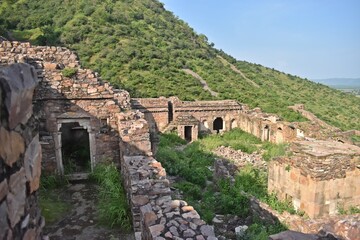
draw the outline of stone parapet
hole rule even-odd
[[[166,173],[164,168],[162,168],[161,164],[151,157],[141,156],[124,156],[122,163],[122,174],[129,199],[133,216],[133,225],[139,239],[145,240],[178,239],[195,239],[200,240],[204,239],[213,240],[217,239],[215,236],[213,227],[208,225],[202,220],[197,212],[193,207],[188,205],[185,201],[179,200],[172,200],[171,193],[169,186],[169,182],[166,178]]]
[[[38,83],[35,71],[30,65],[24,64],[17,64],[4,68],[0,69],[0,239],[41,239],[42,235],[42,230],[45,224],[44,218],[41,215],[37,197],[41,172],[41,147],[39,141],[39,136],[35,118],[32,111],[32,97],[34,89]]]

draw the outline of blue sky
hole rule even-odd
[[[310,79],[315,79],[339,77],[352,78],[360,78],[360,0],[222,0],[159,0],[165,4],[165,8],[186,22],[198,33],[204,34],[208,37],[209,41],[214,43],[216,48],[220,49],[240,60],[256,63],[288,73]]]

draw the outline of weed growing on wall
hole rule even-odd
[[[113,163],[111,164],[99,164],[95,167],[94,171],[91,176],[91,178],[97,181],[100,186],[98,196],[99,194],[98,205],[98,211],[102,222],[111,227],[119,226],[125,230],[130,230],[131,228],[130,210],[128,205],[124,188],[123,189],[119,171]]]
[[[70,78],[72,77],[77,73],[77,69],[75,68],[64,68],[61,72],[65,78],[66,77]]]

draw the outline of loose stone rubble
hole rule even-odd
[[[234,149],[230,147],[221,146],[219,147],[212,152],[218,156],[219,156],[229,160],[239,169],[244,167],[249,164],[259,169],[267,170],[267,162],[263,160],[261,153],[257,152],[256,152],[249,154],[244,152],[240,150],[234,150]]]

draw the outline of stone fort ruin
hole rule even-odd
[[[76,55],[68,49],[61,47],[32,46],[28,43],[0,41],[0,65],[5,66],[19,62],[31,65],[32,82],[36,77],[39,81],[31,100],[27,94],[28,101],[22,101],[7,108],[9,113],[25,105],[27,109],[33,102],[34,122],[38,122],[38,127],[32,122],[29,127],[37,137],[42,150],[42,171],[64,175],[74,179],[85,178],[99,162],[113,162],[120,166],[133,216],[133,225],[139,239],[160,239],[167,234],[175,215],[192,224],[193,228],[179,229],[181,234],[202,239],[216,239],[212,228],[204,223],[195,210],[183,201],[173,201],[170,194],[169,182],[166,178],[166,172],[153,156],[156,146],[158,133],[175,129],[180,137],[190,142],[196,140],[201,133],[219,133],[235,128],[239,128],[258,137],[262,140],[277,143],[289,142],[295,155],[272,162],[269,167],[269,191],[275,191],[279,198],[291,200],[296,208],[304,210],[311,218],[335,213],[337,203],[346,206],[360,206],[359,162],[360,148],[352,145],[331,141],[318,141],[304,138],[310,133],[302,131],[296,124],[283,121],[275,115],[264,113],[259,109],[250,109],[245,105],[232,100],[212,101],[182,101],[175,97],[165,98],[130,98],[128,92],[114,88],[108,83],[103,81],[91,70],[81,68]],[[35,186],[39,176],[37,172],[29,179],[21,174],[21,169],[15,169],[21,182],[29,182]],[[8,75],[6,82],[24,78],[26,66],[17,67],[21,75]],[[17,131],[12,120],[8,119],[9,126],[0,135],[0,139],[7,139],[8,132]],[[2,190],[15,177],[6,176],[0,184]],[[1,162],[11,167],[4,156],[0,154]],[[19,212],[17,221],[24,218],[26,211]],[[335,183],[339,191],[328,190]],[[5,234],[15,231],[13,224]],[[0,199],[3,208],[5,194]],[[165,211],[175,212],[166,217]],[[6,99],[12,103],[13,99],[6,95]],[[3,92],[10,90],[3,87]],[[70,69],[75,72],[66,73]],[[26,142],[25,147],[31,146]]]

